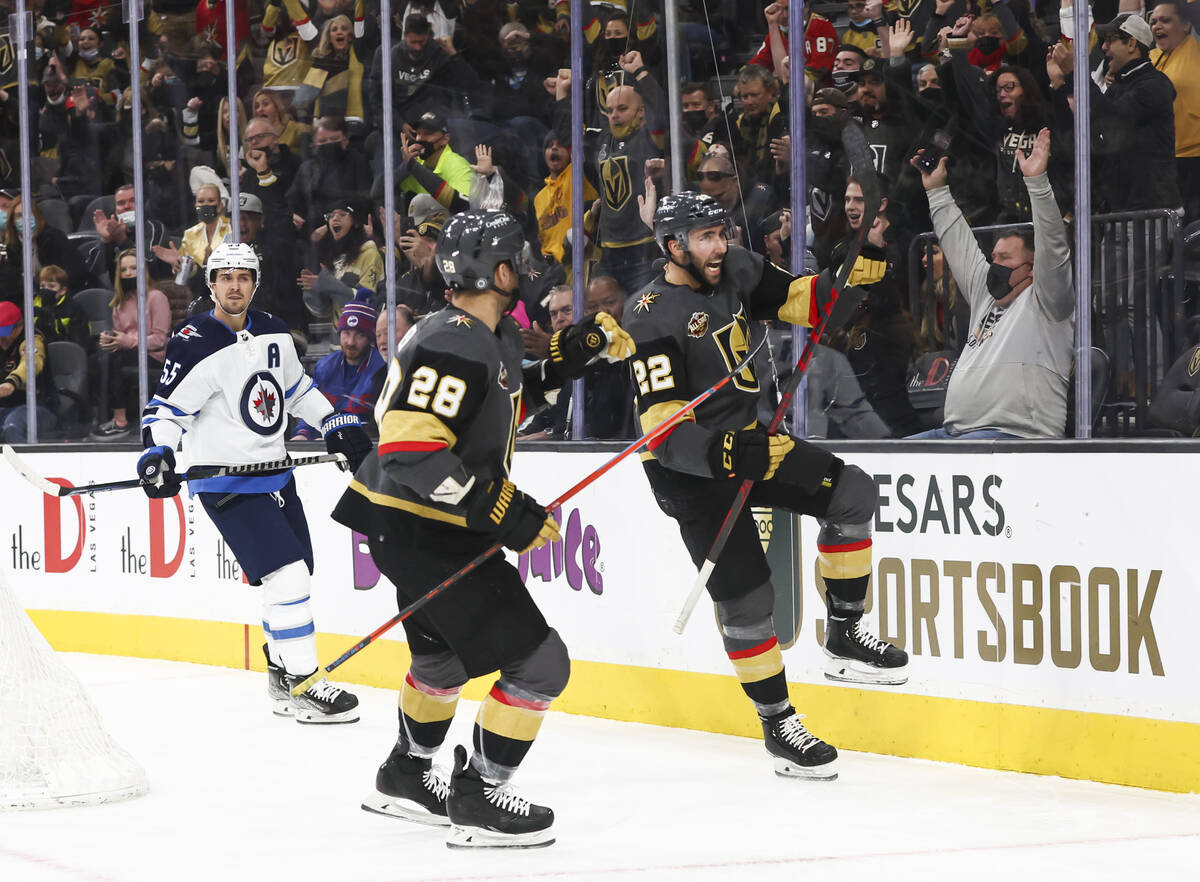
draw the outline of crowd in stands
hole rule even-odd
[[[337,405],[369,416],[387,358],[385,229],[395,229],[396,342],[415,321],[446,306],[446,287],[434,262],[434,246],[447,217],[468,208],[505,209],[525,227],[534,271],[524,275],[517,309],[531,358],[544,353],[550,332],[572,322],[572,141],[582,137],[587,273],[585,311],[619,314],[655,275],[659,253],[646,211],[671,185],[667,65],[662,0],[584,2],[584,21],[572,21],[567,0],[398,0],[384,22],[377,0],[251,0],[235,3],[236,47],[226,47],[225,0],[147,0],[139,32],[142,58],[134,65],[122,5],[88,0],[30,0],[34,26],[27,119],[20,119],[16,53],[7,34],[0,50],[0,354],[0,429],[5,441],[24,441],[25,325],[5,304],[23,305],[23,276],[34,276],[39,423],[47,438],[79,426],[94,439],[133,439],[138,409],[138,274],[147,284],[145,344],[152,392],[167,339],[192,311],[207,309],[204,260],[233,229],[229,190],[237,175],[240,238],[261,254],[262,272],[254,306],[283,317],[322,389]],[[1174,233],[1200,217],[1200,2],[1105,0],[1077,8],[1051,0],[855,0],[805,5],[805,71],[791,78],[787,0],[679,0],[683,181],[717,200],[734,217],[734,242],[788,267],[794,235],[804,237],[807,270],[836,269],[858,233],[888,267],[849,322],[827,334],[813,367],[809,431],[830,437],[904,437],[954,423],[925,375],[930,363],[952,366],[997,323],[1036,249],[1030,226],[1053,199],[1055,222],[1074,222],[1074,78],[1089,77],[1093,214],[1166,212],[1168,234],[1137,246],[1103,226],[1096,235],[1129,250],[1126,275],[1106,284],[1130,287],[1146,259],[1170,260]],[[625,373],[601,368],[584,380],[582,435],[574,431],[572,395],[520,431],[524,439],[635,438],[638,429]],[[1070,340],[1043,363],[1055,406],[1007,434],[1024,437],[1071,435],[1069,419],[1057,426],[1072,368]],[[868,230],[863,185],[852,175],[840,134],[851,120],[863,126],[884,200]],[[790,92],[804,89],[806,223],[792,218]],[[949,228],[952,203],[969,227],[1000,226],[968,260],[961,235],[950,259],[926,233]],[[389,30],[395,211],[385,216],[383,29]],[[796,357],[784,328],[774,328],[771,355],[760,362],[765,408]],[[571,131],[570,34],[575,27],[585,36],[583,132]],[[57,342],[79,348],[88,360],[85,394],[63,392],[55,373]],[[968,266],[1012,270],[1013,286],[976,309],[984,277],[960,278]],[[1074,70],[1074,15],[1090,16],[1090,71]],[[1135,320],[1096,289],[1099,336]],[[935,143],[950,156],[943,181],[911,161]],[[20,191],[19,154],[23,133],[33,155],[33,200]],[[140,128],[144,185],[139,206],[133,183],[133,126]],[[236,155],[231,155],[228,65],[235,70]],[[1044,170],[1029,164],[1040,138],[1049,146]],[[148,259],[139,266],[133,246],[140,233]],[[24,267],[24,238],[32,239],[34,266]],[[133,88],[139,89],[142,119],[133,120]],[[1133,375],[1136,365],[1117,360],[1112,371]],[[5,20],[16,4],[0,0]]]

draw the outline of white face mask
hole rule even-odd
[[[127,226],[133,226],[136,222],[136,211],[126,211],[117,215],[117,220]]]
[[[78,54],[83,60],[90,61],[99,56],[99,49],[80,49]]]
[[[63,92],[55,98],[47,96],[47,102],[52,106],[61,106],[65,101],[67,93]]]

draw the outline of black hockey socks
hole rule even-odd
[[[399,701],[400,729],[407,742],[408,750],[413,755],[429,758],[435,754],[443,742],[449,729],[456,709],[461,687],[439,688],[421,682],[409,671],[402,686]]]

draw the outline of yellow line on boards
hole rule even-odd
[[[810,729],[839,748],[1181,792],[1200,792],[1200,724],[923,696],[884,690],[792,683],[791,696]],[[570,685],[553,707],[566,713],[760,738],[761,732],[756,716],[731,671],[728,676],[573,660]],[[261,627],[193,619],[57,610],[29,610],[32,619],[56,650],[172,660],[231,667],[265,671]],[[332,679],[398,690],[410,661],[406,643],[382,639],[337,669]],[[318,656],[328,664],[360,638],[348,635],[318,634]],[[493,680],[483,677],[468,684],[463,697],[482,700]]]

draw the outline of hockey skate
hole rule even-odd
[[[358,701],[356,696],[330,683],[323,678],[299,696],[290,696],[290,690],[305,679],[309,675],[293,675],[286,672],[281,673],[281,683],[285,694],[289,696],[295,718],[298,723],[314,724],[353,723],[359,720]]]
[[[284,669],[271,660],[268,650],[268,646],[264,642],[263,649],[266,660],[268,676],[268,694],[272,704],[272,710],[275,715],[286,717],[293,717],[295,712],[290,695],[283,683]]]
[[[405,744],[397,743],[377,773],[375,791],[364,799],[362,806],[364,810],[425,824],[441,826],[449,825],[446,803],[450,788],[444,778],[433,768],[431,759],[414,756],[408,753]]]
[[[808,732],[802,722],[802,717],[790,708],[784,714],[768,719],[762,719],[765,744],[768,751],[774,758],[776,774],[782,777],[794,777],[818,780],[835,780],[838,776],[836,764],[837,752],[835,748]]]
[[[861,619],[839,619],[831,616],[827,618],[824,651],[829,658],[825,675],[830,680],[881,685],[899,685],[908,681],[908,653],[872,635],[864,626]]]
[[[509,783],[491,783],[485,780],[468,764],[466,749],[460,745],[455,748],[455,765],[446,806],[451,827],[446,846],[454,848],[489,847],[530,848],[548,846],[555,841],[552,827],[554,818],[552,809],[536,805],[516,794]]]

